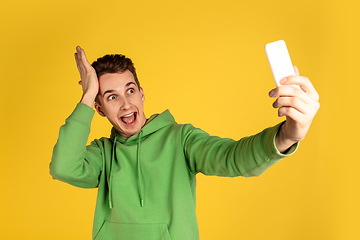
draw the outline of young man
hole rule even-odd
[[[83,94],[81,101],[60,129],[59,137],[54,149],[53,156],[50,166],[50,173],[55,178],[78,187],[91,188],[98,187],[98,192],[93,231],[93,239],[160,240],[194,240],[199,238],[195,209],[195,178],[197,173],[201,172],[207,175],[230,176],[257,176],[278,161],[294,152],[299,142],[304,138],[319,107],[319,96],[308,79],[298,75],[287,77],[282,84],[298,84],[302,90],[288,87],[278,87],[270,92],[270,96],[276,99],[273,106],[278,109],[279,116],[287,116],[286,121],[252,136],[243,138],[238,141],[211,136],[189,124],[183,125],[177,124],[169,111],[153,115],[147,120],[143,111],[144,93],[137,78],[135,70],[131,60],[121,55],[107,55],[90,65],[82,48],[78,47],[75,57],[81,79]],[[98,113],[108,119],[113,126],[110,138],[95,139],[90,145],[86,145],[94,112],[93,105]]]

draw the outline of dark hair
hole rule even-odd
[[[140,84],[137,77],[136,70],[133,63],[131,59],[121,54],[109,54],[97,59],[97,60],[92,63],[92,67],[95,69],[98,79],[103,75],[107,73],[121,73],[127,70],[128,70],[133,74],[134,78],[134,79],[140,91]],[[95,101],[99,103],[98,98],[97,96]]]

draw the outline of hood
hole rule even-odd
[[[113,163],[116,158],[116,143],[118,142],[128,146],[137,144],[137,180],[138,184],[139,198],[140,206],[143,207],[144,205],[144,193],[145,193],[143,176],[141,170],[141,161],[140,157],[141,147],[141,142],[148,138],[152,134],[161,129],[169,125],[176,123],[174,119],[169,110],[167,110],[160,114],[155,114],[150,117],[146,122],[142,129],[136,134],[128,138],[126,138],[118,134],[116,130],[112,127],[110,138],[113,142],[112,154],[110,164],[110,173],[108,177],[109,195],[109,204],[110,210],[113,206],[112,199],[112,183]]]

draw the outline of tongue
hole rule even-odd
[[[130,123],[134,122],[135,118],[135,114],[130,115],[132,116],[126,117],[122,117],[122,121],[127,124],[132,124]]]

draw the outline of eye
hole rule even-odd
[[[127,90],[128,94],[133,94],[135,92],[133,88],[129,89],[128,92]]]
[[[108,98],[109,101],[116,99],[116,96],[114,95],[110,95]]]

